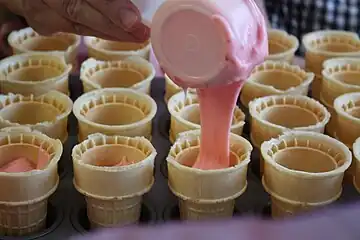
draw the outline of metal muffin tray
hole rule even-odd
[[[47,228],[43,231],[31,236],[23,237],[8,237],[0,236],[0,239],[10,240],[23,239],[48,239],[54,240],[59,239],[63,240],[78,234],[83,234],[90,231],[90,225],[87,217],[85,201],[82,195],[77,192],[73,186],[73,175],[71,153],[72,148],[77,142],[77,122],[74,116],[70,115],[68,130],[69,132],[69,137],[67,142],[64,146],[64,152],[61,160],[59,163],[59,174],[61,178],[59,186],[56,192],[49,200],[47,222]],[[176,197],[172,195],[167,184],[167,169],[166,158],[171,144],[168,139],[168,135],[170,123],[170,116],[164,101],[164,79],[160,79],[153,80],[151,95],[157,103],[158,107],[158,111],[155,119],[153,123],[152,142],[158,153],[155,162],[155,183],[152,189],[144,198],[141,214],[140,224],[157,224],[169,221],[179,221],[179,213]],[[264,218],[270,218],[271,212],[268,194],[264,191],[259,176],[259,152],[254,148],[248,173],[248,186],[246,192],[237,199],[233,217],[256,216]],[[342,197],[336,204],[342,204],[352,202],[359,199],[358,194],[352,185],[350,184],[344,186]],[[74,100],[82,94],[82,86],[78,76],[72,76],[70,80],[70,86],[71,98]],[[247,118],[246,125],[244,131],[244,137],[248,138],[249,130],[249,122]],[[248,117],[248,113],[244,111]]]

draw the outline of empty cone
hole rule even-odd
[[[138,56],[134,56],[118,61],[102,61],[93,59],[91,58],[82,63],[80,77],[83,84],[84,92],[87,92],[104,88],[129,88],[148,94],[150,94],[151,83],[155,76],[155,70],[152,64],[146,60]]]
[[[171,142],[174,143],[179,134],[186,131],[200,129],[200,114],[199,101],[197,95],[189,93],[185,95],[185,92],[180,92],[171,97],[168,103],[168,109],[171,115],[171,119],[169,137]],[[233,120],[230,131],[235,134],[242,136],[243,128],[245,124],[245,114],[236,106],[234,110]]]
[[[47,52],[51,51],[62,52],[64,55],[66,62],[73,65],[73,70],[77,70],[77,57],[79,48],[81,41],[81,37],[77,35],[68,33],[57,33],[50,36],[42,36],[37,33],[31,28],[27,28],[17,31],[13,31],[8,37],[8,44],[12,47],[14,54],[24,53],[31,52]]]
[[[243,87],[241,93],[240,98],[242,105],[248,108],[248,103],[257,98],[272,95],[308,95],[309,87],[314,78],[314,74],[306,72],[296,65],[291,65],[285,62],[266,61],[255,68]]]
[[[1,92],[5,94],[12,93],[16,93],[24,95],[41,95],[53,90],[61,92],[65,94],[69,94],[68,83],[69,75],[72,67],[65,62],[64,55],[61,53],[38,53],[32,52],[11,56],[0,61],[0,74]]]
[[[195,130],[182,133],[170,150],[167,160],[168,168],[168,177],[170,190],[178,197],[179,201],[180,217],[184,220],[198,220],[229,217],[233,214],[235,199],[245,192],[247,185],[247,170],[250,159],[252,148],[251,144],[245,139],[232,133],[230,137],[231,162],[232,166],[226,169],[214,170],[204,170],[196,169],[191,167],[194,163],[199,153],[200,131]]]
[[[56,190],[59,182],[59,177],[57,171],[57,165],[63,152],[61,142],[50,138],[45,135],[38,132],[31,132],[29,128],[15,129],[8,128],[0,133],[0,167],[15,159],[22,158],[28,159],[35,167],[40,159],[46,160],[45,164],[40,168],[26,172],[8,173],[10,172],[0,172],[1,189],[0,192],[0,234],[3,236],[24,236],[32,234],[42,230],[46,227],[46,223],[48,199]]]
[[[167,74],[165,74],[165,95],[164,99],[166,103],[167,103],[170,98],[174,95],[178,93],[183,91],[183,89],[173,82]],[[196,91],[197,90],[189,88],[188,91],[189,93],[196,94]]]
[[[78,121],[79,127],[78,137],[80,141],[84,141],[87,137],[89,135],[96,133],[102,133],[108,135],[116,135],[132,137],[139,136],[143,136],[149,139],[151,138],[152,126],[152,121],[157,111],[157,107],[156,103],[151,97],[144,93],[138,92],[134,90],[122,88],[106,88],[85,93],[74,102],[73,112]]]
[[[72,100],[66,95],[56,91],[52,91],[45,94],[38,96],[31,95],[27,96],[16,94],[3,95],[3,96],[0,100],[0,128],[10,127],[25,126],[43,133],[54,139],[59,139],[64,143],[68,136],[67,127],[68,117],[72,109]]]
[[[322,94],[320,94],[320,102],[326,107],[329,112],[331,116],[329,121],[327,125],[326,126],[326,134],[331,135],[329,136],[335,137],[336,133],[337,121],[337,114],[333,106],[334,105],[327,102],[323,99]]]
[[[264,173],[262,181],[265,189],[271,196],[272,208],[272,217],[278,218],[294,215],[327,205],[337,200],[340,196],[342,192],[342,183],[345,170],[349,168],[352,156],[350,150],[341,142],[324,134],[312,132],[299,131],[291,131],[284,134],[277,138],[264,142],[261,146],[261,153],[265,161],[264,168]]]
[[[138,222],[140,215],[142,199],[143,195],[150,190],[154,182],[153,172],[154,170],[154,160],[157,153],[155,149],[149,141],[143,137],[106,136],[101,134],[96,134],[74,147],[72,152],[74,171],[74,183],[75,187],[80,193],[84,195],[87,203],[87,214],[92,227],[109,227],[122,226]],[[132,163],[121,166],[114,166],[124,159]]]
[[[269,96],[256,99],[249,104],[249,110],[251,117],[251,140],[253,145],[259,149],[262,143],[278,136],[289,130],[298,130],[322,133],[324,133],[326,124],[327,124],[330,118],[330,114],[325,107],[315,100],[306,96],[294,95],[286,95],[284,96],[278,95],[276,96]],[[260,161],[260,173],[263,174],[263,158]]]
[[[354,157],[353,161],[354,169],[353,175],[354,173],[353,182],[354,186],[359,193],[360,193],[360,138],[358,138],[354,143],[352,149],[353,147],[353,153]]]
[[[350,93],[342,95],[334,100],[334,108],[336,112],[336,118],[337,116],[336,125],[336,138],[351,148],[356,140],[360,135],[360,92],[356,93]],[[355,166],[355,161],[351,166],[345,174],[346,180],[352,180]]]
[[[122,60],[128,57],[133,56],[139,56],[149,61],[149,55],[151,46],[149,42],[140,43],[126,42],[119,42],[106,40],[95,37],[88,36],[83,39],[88,50],[88,56],[95,59],[99,60],[108,61],[113,61]]]
[[[269,29],[268,32],[269,52],[269,56],[265,59],[269,60],[287,62],[291,64],[293,61],[295,53],[299,47],[299,41],[295,36],[291,35],[284,31],[276,29]]]
[[[341,95],[348,93],[355,92],[360,92],[360,85],[359,81],[360,75],[360,59],[354,58],[334,58],[324,62],[324,68],[322,72],[323,79],[322,83],[321,94],[323,100],[329,103],[333,103],[335,99]]]
[[[322,82],[322,78],[321,74],[323,67],[323,62],[329,59],[337,57],[360,57],[360,40],[357,34],[351,32],[332,30],[323,30],[319,31],[313,32],[307,34],[303,36],[302,41],[306,51],[305,56],[305,60],[306,70],[313,73],[317,76],[314,81],[312,85],[312,91],[313,97],[319,100]]]

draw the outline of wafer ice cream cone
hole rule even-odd
[[[165,95],[164,99],[166,103],[167,103],[170,98],[174,95],[178,93],[183,91],[183,88],[179,87],[178,85],[173,82],[167,74],[165,74]],[[196,89],[189,88],[188,91],[189,93],[196,94]]]
[[[200,130],[193,130],[181,134],[172,147],[167,158],[169,186],[171,191],[178,197],[179,201],[180,217],[184,220],[200,220],[212,218],[220,218],[232,216],[234,208],[235,199],[243,194],[247,187],[247,169],[250,159],[252,148],[251,144],[245,139],[240,136],[233,134],[230,135],[231,167],[225,169],[215,170],[202,170],[191,167],[194,163],[199,153],[200,135]]]
[[[261,146],[261,153],[265,161],[263,180],[262,180],[265,190],[270,194],[272,203],[272,215],[275,219],[297,214],[327,205],[337,200],[340,196],[342,192],[342,183],[345,170],[349,168],[352,158],[351,152],[344,144],[337,140],[320,133],[291,131],[293,132],[287,132],[279,137],[265,142]]]
[[[78,135],[79,141],[84,141],[87,137],[89,135],[96,133],[102,133],[108,135],[116,135],[132,137],[139,136],[143,136],[149,139],[151,138],[152,126],[152,121],[157,111],[157,106],[155,101],[148,95],[134,90],[122,88],[105,88],[103,89],[97,90],[84,94],[77,99],[74,104],[73,111],[74,115],[78,119],[79,129]]]
[[[102,61],[93,59],[91,58],[82,63],[80,78],[83,84],[84,92],[87,92],[104,88],[129,88],[148,94],[150,94],[151,83],[155,76],[155,70],[152,64],[146,60],[138,56],[134,56],[118,61]]]
[[[272,95],[308,95],[309,87],[314,78],[314,74],[306,72],[296,65],[291,65],[285,62],[265,61],[264,63],[259,65],[255,68],[243,87],[241,92],[240,99],[243,106],[248,107],[249,102],[257,98]]]
[[[276,29],[269,29],[268,32],[269,52],[269,56],[265,59],[275,61],[282,61],[287,62],[291,64],[293,61],[295,53],[299,47],[299,41],[295,36],[291,35],[284,31]]]
[[[72,100],[66,95],[56,91],[52,91],[37,97],[33,95],[26,96],[15,94],[4,95],[0,100],[0,128],[23,126],[29,127],[30,129],[39,131],[54,139],[59,139],[64,143],[68,137],[67,126],[68,117],[72,109]]]
[[[72,152],[74,171],[74,183],[75,187],[80,193],[84,195],[87,203],[87,214],[92,227],[113,227],[126,225],[138,222],[140,215],[142,196],[150,190],[154,182],[153,172],[154,168],[154,160],[157,154],[155,149],[149,141],[143,137],[106,136],[101,134],[95,134],[89,136],[86,140],[74,147]],[[118,162],[124,160],[132,163],[121,166],[116,166]]]
[[[200,114],[199,101],[197,95],[189,93],[185,95],[185,92],[180,92],[171,97],[168,103],[168,109],[171,115],[171,120],[169,136],[171,142],[174,143],[180,133],[192,130],[200,129]],[[245,126],[245,114],[241,111],[239,107],[235,107],[234,112],[233,121],[231,127],[231,132],[240,136],[242,135],[244,124]]]
[[[11,56],[0,61],[0,76],[1,92],[5,94],[14,93],[25,95],[30,95],[32,94],[38,96],[49,92],[50,91],[55,90],[69,95],[68,80],[72,67],[65,62],[64,55],[61,53],[38,53],[32,52]]]
[[[264,142],[277,137],[287,131],[294,130],[308,131],[313,132],[324,133],[326,124],[327,124],[330,118],[330,114],[325,107],[315,100],[306,96],[296,95],[277,95],[275,96],[269,96],[256,99],[249,103],[249,110],[251,117],[251,140],[254,146],[260,149],[261,144]],[[263,173],[263,158],[260,161],[260,172]]]
[[[359,193],[360,193],[360,136],[354,143],[352,147],[354,156],[353,161],[354,168],[353,169],[353,182],[354,186]]]
[[[342,95],[334,100],[334,108],[337,114],[337,122],[336,135],[338,139],[342,142],[347,145],[352,145],[360,135],[360,92],[358,93],[350,93]]]
[[[312,85],[312,93],[314,98],[320,99],[320,94],[322,82],[322,78],[321,74],[323,69],[323,63],[325,60],[337,57],[360,57],[360,40],[357,34],[351,32],[332,30],[323,30],[319,31],[313,32],[304,35],[302,41],[306,51],[305,58],[305,63],[307,71],[315,73],[316,77]]]
[[[95,59],[99,60],[110,61],[115,61],[122,60],[128,57],[133,56],[139,56],[147,60],[149,60],[150,49],[151,47],[149,42],[140,43],[124,42],[119,42],[106,40],[95,37],[88,36],[83,39],[88,50],[88,56]]]
[[[360,59],[356,58],[334,58],[324,62],[324,68],[322,72],[323,79],[321,91],[321,95],[324,100],[329,103],[333,103],[335,99],[341,95],[348,93],[355,92],[360,92],[360,84],[359,80],[360,76]]]
[[[0,192],[0,234],[3,236],[25,236],[43,230],[46,226],[47,208],[48,198],[56,191],[59,181],[59,177],[57,171],[57,165],[62,153],[62,145],[60,141],[52,139],[36,131],[32,132],[29,128],[18,129],[14,130],[8,128],[5,130],[0,131],[0,167],[17,158],[27,158],[34,165],[39,165],[39,161],[45,161],[43,166],[27,172],[18,172],[14,173],[4,172],[0,172],[1,189]]]
[[[12,48],[14,54],[17,54],[31,52],[47,52],[54,51],[63,52],[64,56],[67,63],[72,64],[73,70],[77,70],[77,57],[79,48],[81,41],[81,37],[77,35],[73,34],[65,33],[57,33],[50,36],[42,36],[37,33],[31,28],[27,28],[17,31],[13,31],[8,37],[8,43]]]
[[[346,145],[351,149],[353,144],[360,135],[360,93],[350,93],[342,95],[334,100],[334,108],[336,112],[336,121],[335,119],[336,128],[335,137]],[[345,173],[345,180],[347,181],[352,180],[355,169],[355,161]]]

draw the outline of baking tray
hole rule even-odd
[[[63,240],[77,234],[83,234],[89,231],[89,222],[87,218],[84,197],[76,191],[72,184],[73,176],[71,153],[71,149],[77,142],[77,122],[74,116],[70,114],[68,130],[70,135],[64,146],[64,152],[62,158],[59,163],[59,173],[61,178],[59,186],[54,195],[50,198],[48,207],[47,228],[43,231],[28,237],[0,237],[0,239],[26,239]],[[158,153],[155,162],[155,183],[151,191],[144,196],[141,214],[141,218],[139,224],[160,224],[169,221],[179,221],[179,213],[177,205],[177,200],[168,189],[167,182],[167,171],[166,158],[171,144],[168,138],[168,134],[170,123],[170,117],[164,99],[164,79],[158,78],[153,80],[151,94],[158,106],[158,111],[153,123],[152,142]],[[268,194],[263,189],[259,176],[259,153],[255,148],[252,155],[248,173],[248,186],[246,191],[242,196],[237,199],[233,217],[242,217],[251,215],[255,215],[264,218],[270,218],[271,213]],[[343,204],[359,200],[358,194],[350,183],[349,184],[344,186],[342,197],[336,204]],[[69,87],[73,101],[82,94],[82,86],[78,76],[71,76]],[[244,137],[248,138],[249,130],[248,120],[244,129]],[[246,110],[242,108],[247,115]]]

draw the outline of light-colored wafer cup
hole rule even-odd
[[[155,76],[155,70],[152,64],[146,60],[138,56],[133,56],[119,61],[104,61],[96,60],[92,58],[87,60],[82,64],[80,78],[83,84],[84,92],[87,92],[104,88],[130,88],[150,95],[151,83]]]
[[[215,170],[204,170],[196,169],[191,167],[199,154],[200,134],[199,129],[182,133],[170,150],[169,154],[167,158],[169,186],[171,191],[178,197],[179,201],[180,217],[184,220],[201,220],[205,219],[229,217],[233,214],[235,199],[242,195],[245,191],[247,187],[247,170],[252,149],[251,145],[247,140],[240,136],[233,134],[230,135],[231,167],[225,169]]]
[[[0,234],[3,236],[26,236],[42,230],[46,227],[47,207],[48,199],[56,190],[59,182],[59,178],[57,170],[57,165],[63,151],[61,142],[50,138],[36,131],[32,132],[29,128],[8,128],[0,131],[0,161],[2,166],[9,161],[21,157],[27,157],[35,166],[40,158],[49,158],[49,162],[44,168],[21,173],[12,173],[0,172],[1,189],[0,190]]]
[[[353,145],[356,140],[360,135],[360,93],[350,93],[342,95],[334,100],[334,108],[336,112],[336,130],[335,134],[337,139],[341,141],[351,149]],[[345,177],[347,181],[352,179],[355,169],[355,161],[351,166],[345,173]]]
[[[333,106],[334,105],[327,102],[323,99],[321,92],[320,94],[320,102],[326,107],[329,112],[331,116],[329,121],[327,125],[326,126],[326,134],[328,134],[330,136],[335,137],[336,134],[335,134],[337,126],[337,119],[336,112]]]
[[[69,75],[73,66],[67,64],[62,53],[57,52],[47,53],[48,54],[31,52],[12,56],[4,59],[0,63],[0,81],[1,87],[0,91],[5,94],[14,93],[25,95],[41,95],[53,90],[61,92],[65,94],[69,94],[68,83]]]
[[[333,103],[334,100],[341,95],[348,93],[355,92],[360,92],[360,80],[359,82],[360,74],[360,58],[334,58],[324,62],[324,68],[322,72],[323,79],[321,91],[321,95],[324,100],[329,103]]]
[[[174,143],[180,133],[192,130],[200,129],[200,114],[199,101],[197,95],[188,93],[186,96],[184,92],[180,92],[171,97],[168,103],[168,109],[171,115],[171,121],[170,125],[169,138],[172,143]],[[244,124],[245,126],[245,115],[237,105],[234,110],[233,121],[232,120],[231,132],[240,136],[242,135]]]
[[[174,95],[180,92],[183,92],[183,88],[179,87],[178,85],[173,82],[167,74],[165,74],[165,95],[164,99],[166,103],[167,103],[170,98]],[[190,88],[188,89],[188,93],[195,94],[196,94],[196,89]]]
[[[320,133],[301,131],[291,131],[286,133],[275,139],[271,139],[261,145],[261,153],[265,161],[264,169],[264,173],[262,181],[265,189],[271,196],[272,208],[272,215],[275,219],[297,214],[327,205],[337,200],[340,196],[342,192],[342,183],[345,170],[349,168],[352,160],[352,156],[350,151],[344,144],[337,140],[326,135]]]
[[[25,96],[17,94],[13,94],[3,95],[0,99],[0,128],[23,126],[29,127],[30,129],[39,131],[54,139],[59,139],[64,143],[67,139],[68,135],[67,128],[68,117],[71,112],[73,104],[71,99],[65,94],[56,91],[52,91],[40,96],[28,95],[30,96]]]
[[[277,137],[287,131],[293,130],[297,130],[313,132],[324,133],[326,124],[329,122],[330,114],[325,107],[315,100],[306,96],[296,95],[278,95],[274,96],[269,96],[253,100],[249,105],[249,110],[251,117],[251,130],[250,137],[253,144],[256,147],[260,150],[260,146],[264,142]],[[260,172],[262,175],[264,163],[262,157],[260,160]]]
[[[85,140],[87,136],[96,133],[102,133],[108,135],[116,135],[132,137],[139,136],[143,136],[149,139],[151,138],[152,126],[152,121],[157,111],[157,106],[155,101],[148,95],[131,89],[119,88],[106,88],[82,94],[74,103],[73,112],[78,121],[79,127],[78,137],[80,142]]]
[[[142,43],[122,42],[111,41],[102,39],[95,37],[88,36],[84,38],[84,42],[88,50],[88,56],[95,59],[99,60],[108,61],[115,61],[122,60],[130,56],[139,56],[149,61],[149,57],[151,46],[149,42]]]
[[[302,41],[306,51],[305,56],[305,67],[307,71],[315,73],[318,78],[316,78],[312,85],[312,93],[314,98],[320,99],[320,94],[322,82],[322,78],[321,74],[323,69],[323,63],[325,60],[337,57],[360,57],[360,40],[357,34],[350,32],[334,30],[322,30],[320,31],[312,32],[307,34],[303,36]]]
[[[357,191],[360,193],[360,136],[354,143],[352,147],[354,156],[353,161],[354,168],[352,169],[354,170],[353,174],[353,184]]]
[[[77,35],[68,33],[57,33],[50,36],[42,36],[37,33],[31,28],[26,28],[18,31],[13,31],[8,37],[8,43],[12,48],[14,54],[17,54],[31,52],[43,52],[58,51],[63,53],[67,63],[72,64],[73,70],[77,70],[77,56],[81,41],[81,37]]]
[[[274,29],[269,29],[268,32],[269,52],[269,56],[265,59],[275,61],[280,61],[287,62],[291,64],[293,61],[295,53],[299,47],[299,41],[295,36],[291,35],[286,32],[282,30]]]
[[[106,136],[101,134],[95,134],[89,136],[86,140],[74,147],[72,152],[74,171],[74,183],[75,187],[80,193],[84,195],[87,203],[87,214],[92,227],[111,227],[127,225],[138,222],[140,215],[142,199],[143,195],[150,190],[154,182],[153,172],[154,168],[154,160],[157,153],[150,141],[143,137]],[[133,164],[122,166],[108,167],[98,166],[98,163],[115,164],[123,159],[130,160]]]
[[[308,95],[309,87],[314,78],[314,73],[306,72],[296,65],[291,65],[285,62],[265,61],[264,63],[259,65],[255,68],[243,87],[240,96],[240,100],[243,106],[248,107],[249,102],[256,98],[273,95]]]

